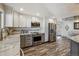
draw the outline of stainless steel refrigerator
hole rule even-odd
[[[57,41],[56,40],[56,24],[52,23],[48,23],[48,38],[49,42]]]

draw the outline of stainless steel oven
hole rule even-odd
[[[32,36],[33,41],[33,45],[37,45],[42,43],[42,40],[41,35],[34,35],[36,36]]]

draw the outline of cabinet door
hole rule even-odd
[[[32,35],[21,35],[20,37],[21,41],[20,39],[20,44],[21,48],[27,47],[32,45]]]
[[[23,48],[25,47],[25,38],[22,34],[20,37],[20,47]]]
[[[14,14],[13,22],[13,26],[15,27],[19,27],[19,13],[18,13],[14,11],[14,12],[13,16]]]
[[[6,8],[5,13],[5,26],[8,27],[12,27],[13,25],[13,10],[9,8]]]
[[[27,24],[25,23],[27,22],[26,19],[25,15],[20,15],[20,22],[19,26],[22,27],[26,27]]]
[[[28,47],[26,46],[31,46],[32,44],[32,36],[30,35],[26,35],[28,36],[24,36],[26,37],[25,42],[25,46]]]

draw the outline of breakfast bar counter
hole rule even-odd
[[[73,56],[79,56],[79,35],[74,35],[76,36],[72,36],[68,39],[70,39],[70,47],[71,51],[70,49],[70,55]]]
[[[0,56],[19,56],[20,54],[20,34],[16,34],[14,35],[10,35],[3,39],[3,41],[0,41]]]

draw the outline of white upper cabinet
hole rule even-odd
[[[27,19],[27,27],[31,27],[32,16],[31,18],[31,16],[27,16],[26,21]]]
[[[20,18],[19,17],[19,13],[18,13],[14,11],[13,16],[13,27],[19,27],[19,22]]]
[[[5,11],[5,26],[8,27],[27,27],[27,25],[26,16],[19,13],[15,11],[11,8],[6,6]]]
[[[13,10],[11,8],[7,7],[5,9],[5,26],[8,27],[13,27]]]
[[[27,27],[27,23],[26,16],[24,15],[20,15],[19,19],[20,17],[19,27]]]

